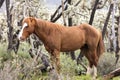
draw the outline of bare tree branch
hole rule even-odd
[[[58,14],[56,18],[54,18],[59,10],[62,6],[61,4],[57,9],[53,15],[52,15],[50,20],[52,21],[50,22],[54,22],[62,16],[62,12],[59,14]],[[67,4],[64,9],[65,11],[67,8]],[[67,1],[67,0],[64,2],[64,6],[65,4]]]
[[[111,4],[106,18],[102,32],[102,36],[103,38],[102,38],[104,41],[104,38],[107,28],[108,23],[111,13],[111,12],[113,8],[113,4]]]
[[[112,33],[111,38],[113,42],[114,51],[116,51],[116,43],[115,30],[115,18],[114,20],[115,16],[115,12],[116,0],[113,0],[113,4],[112,17]]]
[[[81,1],[82,0],[80,0],[74,5],[77,6],[78,6]]]
[[[0,0],[0,8],[1,8],[4,2],[4,0]]]
[[[61,13],[56,16],[58,17],[55,17],[57,13],[62,6],[60,5],[57,9],[53,15],[52,15],[50,20],[52,21],[50,22],[56,22],[62,15],[62,11]],[[82,1],[80,0],[73,6],[78,6],[78,4]],[[64,9],[65,10],[67,10],[67,6],[68,8],[67,4]],[[67,0],[64,2],[64,6],[65,4],[67,1]]]

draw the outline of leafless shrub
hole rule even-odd
[[[15,58],[17,59],[9,60],[3,63],[3,67],[4,68],[0,69],[0,80],[29,80],[33,78],[35,78],[35,76],[41,76],[41,72],[39,68],[37,68],[35,67],[41,64],[36,64],[33,60],[33,59],[28,60],[30,59],[20,58]]]
[[[115,70],[115,69],[120,67],[120,61],[118,61],[118,62],[115,66],[116,57],[115,59],[115,54],[109,53],[105,52],[107,53],[104,53],[101,57],[99,61],[98,68],[98,73],[99,75],[103,75],[107,74],[112,71]]]

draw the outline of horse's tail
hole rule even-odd
[[[105,50],[104,47],[104,43],[102,39],[102,35],[101,33],[99,40],[97,48],[97,55],[99,59],[100,55],[102,55]]]

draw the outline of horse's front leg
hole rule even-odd
[[[53,74],[56,75],[53,77],[55,79],[52,79],[50,80],[61,80],[60,73],[60,52],[58,50],[54,50],[51,54],[51,62],[53,63],[51,63],[54,68],[54,70],[53,69],[52,71]],[[55,77],[56,76],[57,77],[55,78],[54,77]],[[54,71],[55,71],[54,73],[53,70]],[[56,74],[56,70],[57,72]]]
[[[52,54],[51,57],[53,67],[56,69],[58,74],[60,74],[60,52],[59,51],[55,49]]]

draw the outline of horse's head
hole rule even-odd
[[[32,17],[30,17],[23,19],[22,26],[22,27],[18,36],[19,41],[20,40],[25,40],[28,36],[29,38],[30,34],[34,33],[35,26],[37,25],[36,20],[36,19]]]

